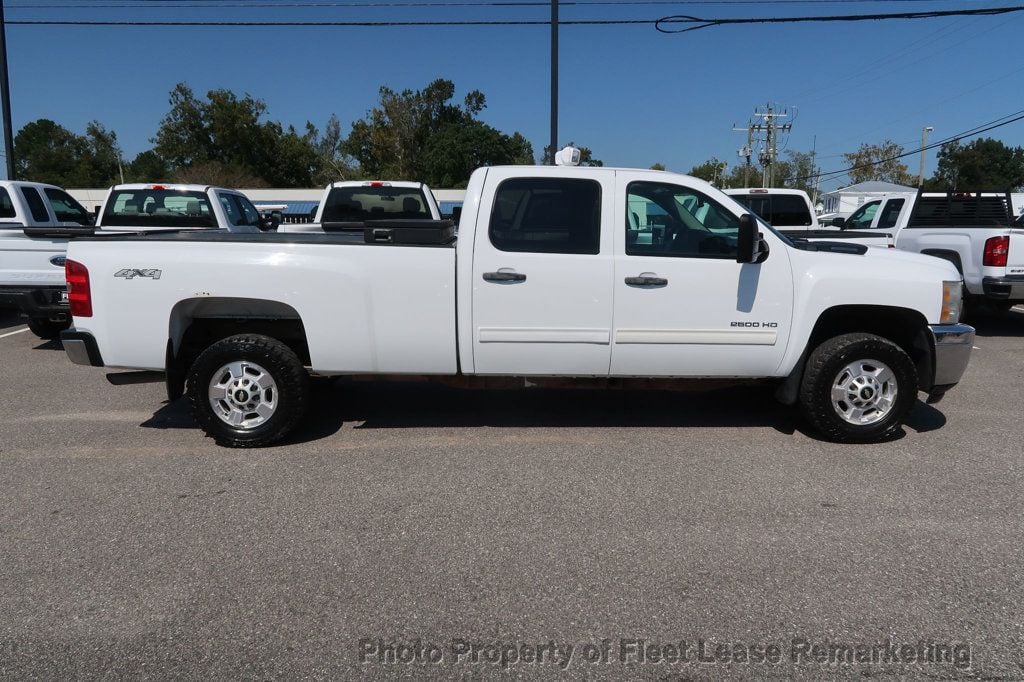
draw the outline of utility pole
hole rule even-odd
[[[559,5],[558,0],[552,0],[551,5],[551,107],[550,140],[551,155],[550,162],[553,166],[555,162],[555,155],[558,150],[558,101],[559,97],[558,86],[558,61]]]
[[[928,134],[935,129],[931,126],[927,126],[922,129],[922,137],[921,152],[919,176],[919,188],[923,186],[925,173],[927,138]]]
[[[767,104],[763,110],[754,112],[755,116],[760,118],[764,121],[753,126],[755,132],[766,132],[766,148],[761,155],[761,159],[764,169],[764,187],[770,187],[774,186],[774,166],[778,156],[778,141],[780,132],[789,132],[792,128],[792,123],[778,124],[777,120],[789,117],[788,111],[778,112],[771,104]]]
[[[753,143],[753,135],[754,129],[749,119],[748,124],[745,128],[733,127],[732,131],[747,132],[747,139],[746,146],[737,151],[738,156],[745,159],[743,179],[743,188],[749,187],[749,175],[752,165]]]
[[[6,39],[6,27],[3,0],[0,0],[0,104],[3,110],[2,120],[5,149],[5,156],[7,180],[15,180],[13,141],[13,131],[12,126],[7,52]]]
[[[809,179],[812,183],[812,195],[811,197],[812,207],[816,207],[817,203],[818,183],[818,174],[815,161],[816,159],[816,135],[814,135],[812,143],[812,150],[810,154],[811,158],[811,163],[810,172],[811,176]]]

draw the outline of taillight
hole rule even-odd
[[[65,264],[66,278],[68,286],[68,297],[71,315],[75,317],[92,317],[91,293],[88,269],[81,263],[68,259]]]
[[[989,267],[1006,267],[1008,259],[1009,244],[1010,240],[1009,236],[996,236],[988,239],[985,243],[984,250],[983,265]]]

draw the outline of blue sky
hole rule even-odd
[[[925,125],[935,126],[934,141],[1023,108],[1024,61],[1018,48],[1024,13],[992,17],[960,17],[909,21],[716,27],[677,36],[660,35],[650,26],[562,27],[560,144],[573,140],[590,148],[609,165],[646,167],[658,161],[682,173],[713,155],[734,165],[745,136],[730,129],[745,122],[756,106],[773,101],[797,113],[787,147],[808,152],[815,137],[821,165],[825,171],[842,168],[841,153],[888,137],[913,149]],[[266,100],[271,118],[301,127],[307,119],[320,126],[335,112],[346,127],[375,104],[379,86],[419,88],[438,76],[454,80],[460,94],[480,88],[489,102],[482,118],[502,131],[524,133],[538,154],[549,138],[549,32],[545,27],[473,27],[389,28],[65,27],[12,25],[7,28],[15,131],[29,121],[46,116],[79,133],[94,118],[115,131],[128,159],[146,148],[168,106],[167,95],[176,82],[185,81],[199,93],[222,86]],[[243,7],[205,8],[212,0],[136,2],[129,0],[7,0],[7,19],[368,20],[547,19],[547,8],[329,7],[257,8],[260,2],[233,2]],[[563,6],[561,18],[654,18],[677,12],[709,17],[775,16],[1003,6],[1019,3],[1003,0],[968,2],[891,2],[660,4]],[[1024,145],[1024,121],[989,133],[1013,145]],[[82,9],[44,8],[49,4],[90,6]],[[132,8],[101,8],[101,4],[136,5]],[[907,160],[912,173],[917,171],[917,156]]]

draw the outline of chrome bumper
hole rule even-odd
[[[104,364],[94,337],[87,332],[80,332],[73,330],[67,330],[61,333],[61,339],[63,347],[69,359],[75,364],[98,367],[104,366]]]
[[[934,351],[934,373],[932,393],[939,397],[949,388],[959,382],[968,365],[975,338],[975,328],[962,324],[954,325],[930,325]]]

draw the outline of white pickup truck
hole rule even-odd
[[[962,192],[920,192],[916,196],[892,195],[865,204],[847,219],[835,221],[845,232],[874,233],[892,239],[896,249],[922,253],[945,259],[954,264],[964,281],[965,304],[969,306],[984,303],[997,309],[1007,309],[1024,301],[1024,226],[1015,223],[1010,195],[1006,193]]]
[[[222,229],[241,232],[256,232],[276,228],[276,222],[259,214],[245,195],[227,188],[187,185],[126,184],[112,187],[95,220],[80,204],[59,187],[31,182],[2,182],[0,186],[0,305],[6,304],[17,309],[27,319],[30,329],[41,338],[54,338],[70,324],[64,274],[64,259],[69,240],[101,231],[130,232],[160,229]]]
[[[220,445],[258,447],[284,438],[309,405],[308,372],[324,375],[420,375],[477,377],[670,378],[763,378],[777,383],[781,401],[800,405],[812,425],[830,440],[860,442],[891,438],[923,390],[935,401],[962,377],[971,353],[974,329],[958,323],[961,281],[953,265],[935,258],[861,246],[854,251],[826,242],[793,244],[704,180],[659,171],[566,167],[495,167],[476,170],[469,181],[457,242],[443,237],[435,245],[367,242],[357,233],[243,235],[220,232],[136,235],[107,240],[78,239],[70,245],[67,269],[74,328],[61,334],[69,359],[78,364],[165,371],[171,400],[187,392],[196,420]]]
[[[339,181],[326,186],[312,223],[280,225],[279,232],[298,233],[310,233],[361,230],[367,221],[382,220],[440,220],[442,216],[433,194],[429,187],[422,183],[406,181]]]
[[[92,217],[83,207],[61,188],[49,184],[19,181],[1,181],[0,186],[0,305],[13,308],[26,318],[32,331],[42,338],[53,338],[69,325],[64,266],[64,254],[69,236],[92,233]]]
[[[784,234],[794,240],[804,239],[813,241],[824,240],[845,242],[886,248],[893,245],[891,234],[853,229],[840,230],[837,223],[820,224],[807,193],[803,190],[772,188],[747,188],[743,189],[728,189],[724,192],[729,195]]]

